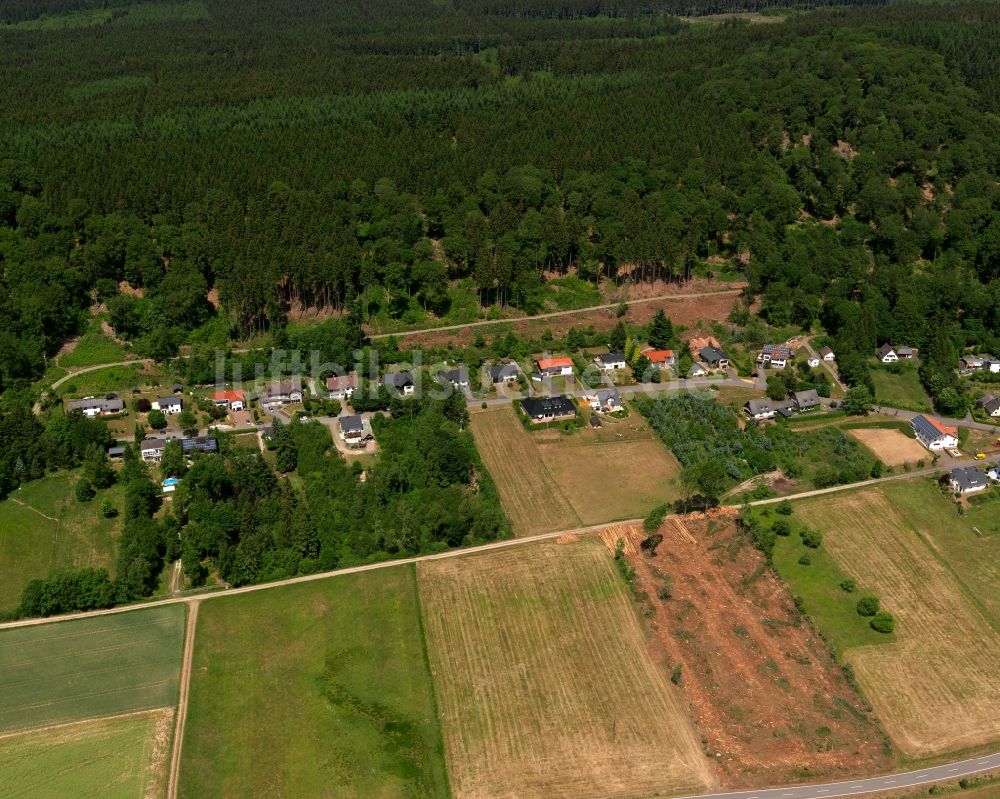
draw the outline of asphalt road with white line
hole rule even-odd
[[[892,790],[902,790],[951,781],[1000,768],[1000,752],[990,755],[898,774],[830,783],[791,787],[736,791],[697,795],[697,799],[831,799],[838,797],[847,797]],[[683,799],[696,799],[694,795]]]

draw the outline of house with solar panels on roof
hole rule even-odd
[[[918,440],[928,449],[933,451],[954,448],[958,446],[958,432],[957,427],[947,426],[932,417],[924,415],[918,415],[911,420],[911,426]]]

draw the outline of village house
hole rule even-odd
[[[120,459],[124,457],[126,447],[120,444],[116,444],[108,447],[108,456],[112,459]]]
[[[993,358],[989,358],[984,367],[990,372],[995,374],[1000,372],[1000,359]]]
[[[987,477],[991,480],[995,482],[1000,482],[1000,465],[994,465],[989,467],[987,471]]]
[[[792,392],[792,399],[795,406],[799,411],[807,411],[817,407],[822,403],[817,391],[814,388],[809,390]]]
[[[541,423],[572,418],[576,417],[576,406],[571,400],[564,396],[538,398],[526,398],[521,401],[522,408],[533,423]]]
[[[676,362],[673,350],[648,350],[642,354],[649,360],[651,364],[657,367],[673,367]]]
[[[606,413],[613,413],[622,410],[623,406],[622,399],[617,389],[613,388],[606,388],[589,394],[587,398],[593,410]]]
[[[181,413],[183,405],[181,397],[175,396],[167,396],[165,397],[159,397],[153,404],[153,408],[157,408],[165,414],[177,414]]]
[[[349,447],[363,447],[366,441],[372,437],[370,432],[366,432],[363,419],[360,415],[342,416],[338,421],[340,429],[340,436]]]
[[[517,364],[513,362],[509,362],[489,366],[488,373],[491,382],[495,385],[516,382],[520,374],[520,370]]]
[[[239,390],[225,390],[214,392],[212,400],[215,406],[225,407],[230,411],[240,411],[246,408],[244,393]]]
[[[443,371],[438,374],[439,379],[457,389],[461,389],[468,388],[470,384],[468,372],[465,366],[460,366],[453,369]]]
[[[764,346],[758,355],[756,360],[758,366],[780,369],[784,369],[792,359],[794,354],[791,349],[786,345],[773,345],[769,344]]]
[[[297,377],[270,383],[264,389],[261,395],[261,403],[266,406],[278,406],[291,403],[301,402],[303,397],[301,379]]]
[[[836,360],[836,357],[834,352],[829,346],[819,349],[819,355],[822,360],[828,362],[832,362]]]
[[[976,493],[985,490],[990,486],[986,475],[974,466],[956,468],[951,471],[949,482],[952,491],[958,494],[967,494]]]
[[[887,344],[883,344],[877,351],[876,356],[881,363],[893,363],[898,362],[899,358],[894,348]]]
[[[911,420],[911,426],[918,440],[929,450],[939,450],[958,447],[957,428],[946,426],[936,419],[925,415],[918,415]]]
[[[597,355],[594,360],[600,369],[607,372],[624,369],[626,366],[626,359],[624,353],[614,352],[608,352]]]
[[[77,410],[90,419],[99,415],[111,415],[123,412],[125,408],[123,401],[114,394],[109,394],[102,398],[89,397],[77,400],[72,400],[67,403],[67,410],[72,411]]]
[[[986,358],[980,356],[968,355],[960,358],[960,364],[962,368],[969,370],[980,370],[986,365]]]
[[[729,365],[728,355],[722,350],[713,346],[709,346],[701,349],[698,354],[703,363],[712,369],[726,369]]]
[[[908,346],[903,345],[896,348],[896,354],[900,360],[911,360],[916,356],[917,352],[916,350]]]
[[[181,446],[184,454],[190,454],[196,452],[200,452],[213,453],[218,451],[218,442],[216,438],[208,436],[189,438],[181,440]]]
[[[415,384],[412,372],[408,371],[392,372],[388,373],[383,376],[383,385],[394,389],[403,396],[407,396],[412,395],[415,391]]]
[[[358,378],[356,374],[347,374],[347,375],[327,377],[325,381],[329,399],[341,401],[350,399],[357,388],[359,383]]]
[[[744,406],[745,413],[753,420],[760,421],[774,418],[777,411],[770,401],[766,398],[750,399]]]
[[[573,372],[574,364],[572,359],[568,357],[554,357],[552,358],[543,358],[536,361],[539,373],[543,377],[566,376],[572,376]]]
[[[987,394],[976,401],[976,407],[982,409],[989,416],[993,418],[1000,418],[1000,400],[992,394]]]
[[[689,371],[689,377],[696,378],[705,376],[708,372],[707,367],[703,364],[698,362],[694,362]]]
[[[159,461],[162,456],[166,443],[163,439],[154,438],[145,440],[140,443],[140,455],[143,460],[152,461]]]
[[[810,368],[815,368],[819,367],[820,363],[819,359],[815,357],[809,357],[806,362]]]

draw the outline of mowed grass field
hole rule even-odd
[[[0,611],[10,611],[16,608],[25,585],[32,579],[43,578],[57,571],[86,566],[112,568],[117,550],[116,542],[122,526],[122,517],[107,519],[100,514],[99,505],[104,496],[110,497],[122,509],[122,489],[118,485],[102,491],[88,503],[77,503],[73,495],[73,476],[59,473],[28,483],[0,503]]]
[[[471,426],[481,455],[495,480],[517,535],[528,535],[643,516],[655,506],[679,498],[679,464],[637,412],[624,420],[607,419],[601,429],[583,428],[568,435],[556,430],[526,431],[511,408],[506,406],[472,414]]]
[[[918,411],[932,412],[931,402],[920,380],[916,364],[907,362],[901,366],[899,373],[894,373],[883,367],[876,367],[870,371],[875,390],[875,404]]]
[[[177,700],[179,668],[182,655],[185,607],[174,605],[106,616],[0,631],[0,733],[92,718],[174,706]]]
[[[841,569],[880,597],[883,606],[896,615],[896,642],[849,648],[842,655],[853,666],[863,689],[897,746],[910,756],[930,756],[1000,740],[1000,598],[997,591],[997,546],[982,546],[996,539],[978,539],[930,481],[906,482],[837,496],[806,500],[796,505],[797,516],[824,533],[823,545]],[[991,559],[991,564],[975,566],[976,559]]]
[[[98,797],[102,799],[158,799],[164,795],[165,777],[173,711],[168,709],[96,720],[79,722],[48,729],[0,737],[0,799],[27,799],[31,797]]]
[[[414,569],[408,566],[286,587],[202,604],[199,614],[181,769],[180,797],[381,797],[448,797],[448,791],[441,740],[423,638]]]
[[[932,456],[918,441],[909,437],[899,430],[895,429],[865,428],[849,429],[848,434],[859,441],[887,466],[901,466],[907,463],[914,464],[922,460],[929,461]]]
[[[607,549],[597,538],[575,539],[417,564],[429,658],[437,692],[453,795],[458,799],[474,797],[573,797],[617,797],[700,790],[710,782],[709,769],[679,693],[648,655],[646,639],[630,594]]]

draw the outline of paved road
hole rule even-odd
[[[800,786],[714,793],[697,795],[697,799],[831,799],[838,797],[848,797],[890,790],[899,790],[937,783],[946,782],[1000,768],[1000,752],[989,755],[909,772],[855,780]],[[696,799],[693,795],[682,799]]]
[[[479,320],[468,323],[403,331],[392,333],[383,333],[368,335],[371,340],[386,339],[392,337],[401,338],[424,333],[444,332],[484,326],[512,323],[567,316],[607,309],[617,308],[622,302],[632,305],[669,300],[692,299],[741,293],[745,289],[742,284],[737,287],[705,292],[669,294],[631,300],[624,300],[572,310],[550,312],[528,316],[489,320]]]

